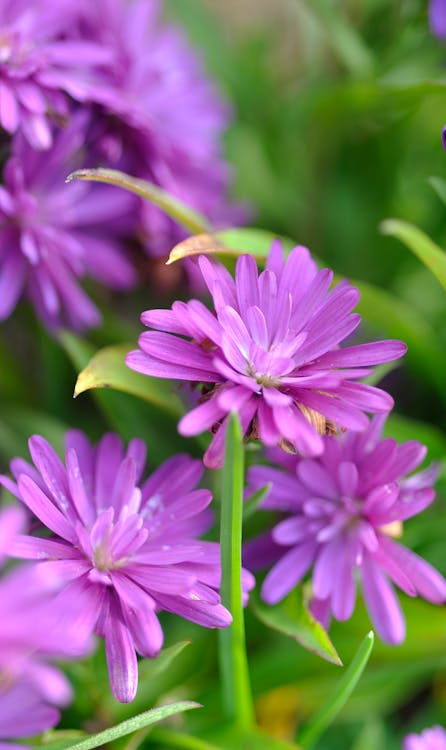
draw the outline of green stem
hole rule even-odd
[[[222,603],[232,613],[233,621],[230,627],[219,631],[219,654],[223,691],[223,705],[226,718],[232,721],[240,728],[251,728],[256,723],[250,685],[245,639],[244,618],[242,599],[241,574],[243,496],[244,482],[244,451],[240,425],[235,413],[228,418],[225,449],[225,460],[222,479],[222,499],[220,540],[221,548],[221,565],[222,569],[221,588]]]

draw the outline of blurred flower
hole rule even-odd
[[[24,289],[32,300],[39,315],[48,326],[55,327],[65,324],[76,329],[99,324],[100,313],[78,284],[77,279],[88,274],[112,288],[125,289],[134,283],[134,272],[114,237],[120,220],[126,225],[126,217],[132,204],[132,198],[119,190],[78,182],[68,186],[64,184],[66,176],[80,158],[87,131],[87,119],[80,111],[71,121],[69,126],[57,134],[50,152],[34,151],[20,134],[15,137],[12,146],[12,154],[4,169],[4,185],[0,187],[0,319],[8,318]]]
[[[351,313],[359,298],[359,292],[345,280],[328,292],[334,275],[329,269],[318,270],[307,249],[298,245],[284,262],[281,244],[275,241],[271,248],[264,271],[259,276],[253,256],[243,255],[237,259],[235,282],[224,267],[204,256],[199,257],[199,265],[214,302],[215,316],[199,301],[175,302],[170,310],[155,310],[143,312],[142,323],[159,330],[143,333],[139,339],[140,350],[128,353],[126,361],[130,368],[151,376],[184,380],[204,384],[199,404],[179,422],[179,431],[184,435],[194,435],[211,428],[216,434],[204,458],[205,464],[213,469],[222,465],[226,417],[233,409],[238,412],[245,435],[307,456],[318,455],[323,451],[322,433],[336,431],[335,425],[359,431],[366,429],[368,421],[364,411],[387,412],[392,408],[393,399],[382,390],[354,381],[371,373],[368,366],[396,359],[404,354],[407,347],[400,341],[384,341],[339,349],[337,345],[357,328],[361,317]]]
[[[56,5],[50,0],[0,0],[0,124],[10,134],[21,131],[34,149],[48,149],[52,144],[51,121],[68,114],[66,92],[76,99],[83,99],[89,87],[89,83],[94,67],[110,61],[112,51],[92,41],[75,40],[68,38],[75,4],[69,4],[61,0]]]
[[[420,735],[412,734],[406,736],[403,742],[403,750],[446,750],[446,732],[441,726],[435,726],[425,730]]]
[[[30,451],[36,468],[23,464],[16,488],[8,482],[27,506],[54,534],[53,539],[20,535],[12,551],[16,556],[39,560],[48,559],[43,565],[68,580],[67,586],[58,598],[63,601],[77,601],[79,594],[89,595],[90,605],[82,612],[82,622],[104,638],[111,685],[114,696],[122,702],[131,701],[136,693],[138,674],[135,650],[143,656],[155,658],[162,646],[163,634],[156,613],[160,609],[172,612],[205,627],[226,627],[232,621],[229,612],[221,605],[218,590],[220,583],[219,545],[195,539],[209,527],[210,517],[207,509],[212,497],[207,489],[194,489],[203,472],[202,463],[185,455],[174,456],[157,469],[139,488],[138,484],[145,464],[145,446],[141,440],[132,440],[125,454],[119,436],[112,434],[105,435],[95,450],[81,432],[71,431],[66,435],[66,468],[43,437],[34,436],[30,440]],[[251,588],[254,582],[249,573],[243,572],[244,590]]]
[[[2,563],[4,558],[8,553],[12,543],[17,533],[23,529],[25,518],[23,509],[19,507],[9,507],[9,506],[0,511],[0,564]]]
[[[391,438],[380,439],[385,417],[379,416],[371,421],[368,429],[362,434],[348,433],[335,438],[324,438],[324,453],[316,459],[298,459],[273,450],[285,470],[256,465],[248,474],[251,488],[256,489],[271,481],[273,485],[261,508],[286,512],[288,516],[274,527],[269,537],[249,543],[245,550],[246,565],[263,560],[275,561],[262,586],[261,597],[270,604],[276,604],[295,587],[312,566],[313,613],[325,623],[332,614],[337,620],[347,620],[353,612],[356,594],[355,571],[359,572],[365,602],[376,631],[384,641],[395,644],[404,640],[405,628],[403,615],[389,579],[410,596],[418,595],[438,605],[446,601],[446,580],[422,558],[391,539],[401,533],[403,521],[421,512],[433,501],[435,493],[431,486],[438,472],[435,466],[407,477],[422,461],[426,453],[426,448],[415,440],[399,445]]]
[[[430,0],[429,7],[429,22],[432,33],[443,40],[446,39],[446,4],[445,0]]]
[[[63,673],[50,664],[51,660],[58,658],[75,658],[85,655],[89,647],[89,632],[78,625],[77,608],[85,605],[84,597],[67,606],[56,599],[61,586],[60,577],[36,565],[25,565],[3,574],[0,579],[0,747],[5,747],[3,740],[31,736],[53,727],[59,720],[59,710],[53,706],[64,706],[72,699],[71,687]],[[11,551],[23,518],[22,509],[10,507],[0,513],[1,552]]]
[[[114,51],[111,63],[102,67],[98,85],[89,88],[89,100],[100,105],[97,114],[96,149],[109,166],[115,166],[135,176],[148,179],[203,213],[216,228],[240,223],[247,215],[244,208],[229,205],[226,195],[231,177],[229,165],[223,161],[221,150],[222,135],[230,118],[230,108],[218,92],[215,83],[205,73],[200,55],[191,45],[180,28],[163,22],[160,18],[161,3],[155,0],[97,0],[93,3],[87,1],[80,5],[79,15],[83,22],[76,33]],[[140,236],[150,254],[166,254],[174,244],[185,236],[184,230],[153,204],[140,201]]]

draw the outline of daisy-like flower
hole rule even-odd
[[[0,190],[0,321],[9,316],[23,291],[30,297],[39,315],[48,326],[53,328],[64,324],[77,330],[100,323],[100,312],[79,285],[78,278],[88,275],[115,289],[127,289],[135,282],[135,274],[114,236],[120,229],[119,220],[126,228],[128,215],[134,201],[124,193],[102,186],[93,186],[79,182],[73,185],[64,185],[65,177],[80,159],[87,134],[88,118],[80,112],[72,118],[69,126],[57,134],[51,152],[34,151],[20,134],[13,139],[12,154],[4,169],[4,183]]]
[[[46,561],[42,564],[67,580],[67,586],[59,596],[61,601],[76,601],[79,594],[89,596],[90,603],[81,616],[84,625],[104,637],[108,667],[113,694],[121,702],[131,701],[136,693],[138,676],[136,652],[145,657],[156,657],[163,643],[163,634],[157,615],[158,609],[172,612],[205,627],[225,627],[231,623],[231,614],[221,605],[218,590],[220,583],[219,544],[196,539],[209,527],[210,517],[207,508],[211,500],[211,492],[195,488],[203,473],[202,463],[185,455],[174,456],[157,469],[143,484],[139,484],[145,461],[145,445],[138,439],[131,441],[126,453],[117,435],[107,434],[95,449],[79,431],[69,431],[66,440],[66,463],[65,467],[46,440],[37,436],[31,438],[29,444],[34,467],[21,461],[17,484],[3,477],[3,484],[17,495],[54,535],[50,538],[21,535],[12,549],[15,556]],[[251,588],[254,582],[249,573],[243,572],[244,590]]]
[[[431,486],[437,475],[436,465],[407,477],[426,456],[426,448],[415,440],[399,445],[391,438],[380,439],[385,417],[378,416],[371,421],[367,430],[361,434],[350,432],[334,438],[324,438],[324,452],[319,458],[307,459],[288,456],[274,449],[275,459],[279,458],[284,469],[261,466],[250,468],[249,479],[252,488],[258,488],[271,481],[272,487],[262,507],[286,512],[287,517],[275,526],[270,535],[248,544],[245,551],[245,564],[262,559],[276,560],[263,582],[261,596],[268,604],[275,604],[288,594],[312,567],[313,613],[326,624],[331,615],[338,620],[348,620],[355,606],[357,572],[360,579],[365,602],[376,631],[383,640],[392,644],[401,642],[405,635],[404,618],[391,582],[410,596],[418,595],[431,602],[440,604],[446,601],[446,581],[436,570],[420,557],[394,540],[402,532],[402,522],[424,510],[433,501],[435,494]]]
[[[226,418],[230,411],[238,411],[244,434],[307,456],[318,455],[324,450],[321,433],[336,432],[336,425],[356,431],[366,430],[368,422],[365,412],[388,412],[393,406],[393,399],[382,390],[356,381],[371,373],[370,366],[400,358],[407,349],[402,342],[391,340],[338,348],[338,344],[357,328],[361,316],[352,313],[360,293],[345,280],[329,291],[334,275],[329,269],[318,270],[307,249],[298,245],[284,261],[281,243],[276,241],[271,248],[264,271],[259,276],[253,256],[243,255],[237,259],[235,281],[223,266],[204,256],[199,257],[200,268],[216,308],[214,315],[199,301],[175,302],[170,310],[154,310],[143,312],[142,323],[159,330],[143,333],[139,339],[140,350],[128,353],[127,366],[146,375],[190,381],[201,385],[200,403],[179,422],[179,432],[193,436],[211,428],[216,434],[204,458],[205,464],[213,469],[222,465]]]
[[[425,730],[420,734],[410,734],[404,739],[402,749],[405,750],[446,750],[446,732],[441,726],[435,726]]]
[[[52,135],[51,121],[68,113],[67,93],[77,99],[84,99],[90,85],[92,69],[109,61],[113,55],[110,50],[92,41],[70,39],[69,34],[75,5],[61,0],[56,4],[48,0],[0,0],[0,126],[11,135],[20,130],[34,149],[48,149],[52,144]]]

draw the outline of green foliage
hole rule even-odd
[[[269,606],[263,603],[258,595],[251,594],[251,605],[258,618],[268,626],[284,634],[293,638],[303,647],[334,664],[343,665],[329,637],[322,626],[311,615],[305,605],[302,587],[294,589],[284,600],[273,606]]]

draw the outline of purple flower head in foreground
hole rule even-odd
[[[435,726],[425,730],[420,735],[412,734],[406,736],[403,742],[402,750],[446,750],[446,732],[441,726]]]
[[[56,136],[51,152],[34,151],[20,134],[14,138],[11,156],[4,169],[4,185],[0,187],[0,319],[8,318],[24,289],[33,302],[39,315],[47,325],[53,328],[64,324],[76,329],[99,324],[100,312],[79,286],[78,278],[88,275],[113,288],[126,289],[134,283],[134,273],[113,235],[113,229],[119,230],[119,219],[124,220],[133,202],[125,194],[102,186],[93,188],[85,183],[64,184],[65,177],[75,164],[85,140],[87,123],[82,113],[78,113],[71,121],[68,127]],[[99,232],[97,227],[107,222],[107,226]]]
[[[34,149],[48,149],[52,144],[51,118],[65,116],[68,110],[66,92],[76,99],[84,99],[88,90],[92,69],[109,61],[111,53],[108,49],[94,42],[69,39],[74,6],[60,0],[56,4],[50,0],[0,0],[0,126],[10,134],[21,131]]]
[[[418,595],[438,605],[446,600],[446,580],[419,556],[396,542],[392,537],[401,534],[401,522],[419,513],[433,501],[435,492],[430,486],[438,474],[435,466],[407,477],[425,457],[426,449],[415,440],[399,445],[391,438],[380,439],[385,416],[378,416],[371,421],[368,429],[360,435],[350,432],[334,438],[324,438],[324,452],[319,458],[301,459],[274,450],[285,470],[258,465],[250,470],[249,481],[254,489],[272,481],[273,486],[262,507],[287,512],[287,517],[274,527],[269,539],[261,538],[247,545],[245,558],[248,565],[261,555],[275,556],[276,561],[264,581],[261,594],[266,603],[275,604],[288,594],[312,566],[313,612],[321,620],[328,621],[331,613],[338,621],[351,617],[355,604],[356,591],[355,572],[359,575],[365,602],[376,631],[383,640],[392,644],[401,642],[405,635],[404,618],[390,580],[411,597]]]
[[[118,435],[110,434],[103,437],[95,450],[81,432],[71,430],[66,437],[66,466],[62,463],[48,443],[37,435],[30,439],[30,452],[36,468],[22,462],[17,485],[5,478],[1,479],[55,535],[51,539],[20,535],[12,553],[18,556],[47,561],[41,565],[51,567],[69,582],[59,598],[74,602],[80,593],[89,596],[90,604],[83,613],[83,622],[104,638],[112,692],[119,701],[132,701],[137,688],[138,672],[135,650],[144,657],[156,657],[163,643],[163,634],[156,613],[160,609],[175,613],[204,627],[225,627],[232,621],[229,612],[222,606],[218,592],[220,581],[219,544],[197,540],[197,536],[208,529],[210,518],[207,508],[212,498],[209,490],[195,488],[202,475],[202,463],[185,455],[174,456],[159,467],[143,484],[139,484],[145,461],[145,446],[138,438],[130,442],[126,454]],[[252,576],[244,572],[244,589],[249,589],[253,584]]]
[[[0,748],[8,747],[1,740],[35,735],[52,727],[59,721],[59,710],[53,706],[66,705],[71,698],[71,688],[63,673],[49,663],[55,658],[76,658],[84,655],[89,647],[89,633],[77,623],[77,607],[82,607],[85,602],[80,600],[61,606],[56,597],[63,581],[51,569],[45,570],[38,566],[25,565],[0,576]],[[4,554],[11,551],[24,520],[23,510],[18,507],[8,507],[0,513],[0,552]]]
[[[142,322],[158,330],[144,333],[139,338],[140,349],[127,354],[128,367],[148,375],[202,383],[200,403],[179,422],[179,431],[184,435],[194,435],[211,428],[216,434],[204,458],[205,464],[213,469],[222,465],[226,418],[231,410],[238,412],[245,435],[309,456],[321,454],[324,444],[320,433],[337,431],[335,425],[357,431],[364,430],[369,422],[364,412],[388,412],[393,406],[393,399],[382,390],[356,381],[372,372],[368,366],[393,360],[403,355],[407,347],[400,341],[388,341],[338,348],[338,344],[357,328],[361,317],[351,312],[359,298],[359,292],[345,280],[329,291],[334,274],[328,269],[318,270],[307,249],[297,246],[284,262],[281,243],[276,241],[271,248],[264,271],[259,276],[253,256],[243,255],[238,258],[234,280],[223,266],[204,256],[199,257],[199,265],[214,302],[215,316],[199,301],[175,302],[170,310],[154,310],[143,313]]]
[[[429,7],[429,23],[432,33],[440,39],[445,41],[446,37],[446,0],[430,0]]]

